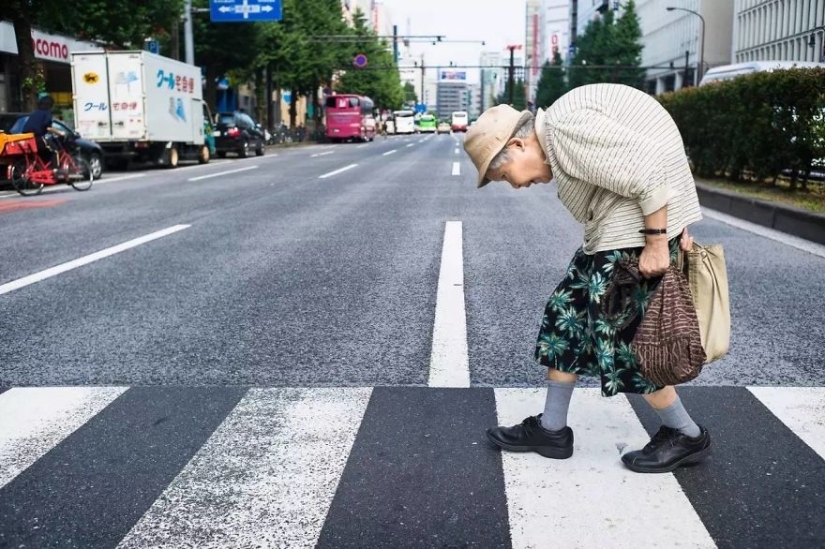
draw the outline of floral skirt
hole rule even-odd
[[[535,357],[539,364],[565,372],[600,378],[602,395],[613,396],[619,393],[651,393],[661,388],[642,376],[635,354],[630,345],[653,292],[661,279],[641,279],[621,289],[625,299],[612,299],[615,274],[619,263],[624,261],[637,262],[643,247],[586,254],[579,248],[568,268],[567,274],[547,302],[537,342]],[[671,262],[675,261],[679,248],[679,237],[669,241]]]

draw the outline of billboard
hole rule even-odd
[[[440,73],[440,80],[457,81],[466,81],[466,72],[464,71],[442,70]]]

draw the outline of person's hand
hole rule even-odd
[[[694,243],[694,238],[688,234],[688,230],[686,227],[681,234],[680,243],[680,247],[682,251],[687,252],[692,251]]]
[[[643,278],[653,278],[661,276],[666,272],[670,265],[670,253],[667,238],[663,236],[655,238],[649,238],[639,258],[639,272]]]

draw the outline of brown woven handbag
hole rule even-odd
[[[697,377],[701,371],[706,359],[706,355],[702,345],[698,319],[687,279],[675,266],[671,266],[665,274],[656,288],[631,344],[639,362],[641,372],[644,377],[659,386],[675,385],[689,381]]]

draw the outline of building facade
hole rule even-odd
[[[480,73],[480,109],[483,111],[495,105],[495,99],[504,91],[505,73],[503,56],[498,52],[483,52],[480,57],[479,64],[482,67]]]
[[[33,28],[32,35],[35,56],[42,64],[46,90],[54,97],[57,109],[65,121],[72,122],[71,52],[103,50],[98,44],[76,40],[66,36],[52,35]],[[22,108],[21,84],[16,36],[13,24],[7,21],[0,21],[0,112],[19,112]]]
[[[534,101],[542,66],[547,59],[548,50],[546,46],[546,10],[543,0],[527,0],[526,5],[525,30],[525,57],[526,61],[525,72],[525,89],[528,101]]]
[[[697,84],[701,74],[696,71],[701,61],[704,65],[703,72],[712,67],[731,63],[733,24],[734,0],[637,0],[637,7],[643,38],[642,65],[647,67],[646,90],[653,95]],[[682,9],[667,11],[670,6]],[[704,24],[704,45],[702,41],[703,20]],[[700,15],[695,14],[683,10],[692,10]]]
[[[439,73],[437,88],[437,111],[439,119],[448,118],[453,111],[469,111],[471,96],[467,82],[465,71],[449,70],[441,70]]]
[[[825,62],[825,0],[736,0],[733,34],[733,63],[754,61],[802,61]]]
[[[552,61],[557,50],[563,59],[568,59],[568,50],[570,42],[570,8],[571,4],[570,0],[544,0],[545,26],[545,46],[547,49],[547,58]]]

